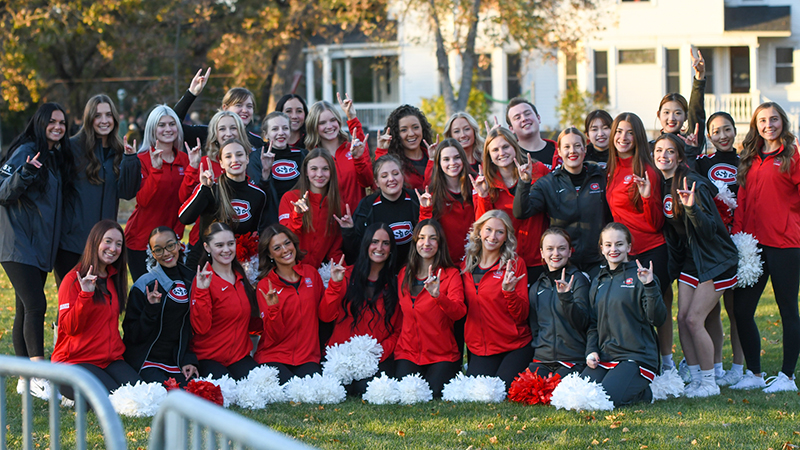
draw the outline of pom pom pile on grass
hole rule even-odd
[[[302,378],[294,377],[287,382],[283,387],[287,399],[294,402],[299,403],[330,404],[339,403],[344,401],[346,397],[346,391],[340,382],[335,378],[327,375],[313,374]]]
[[[459,373],[442,388],[443,400],[455,402],[469,402],[500,403],[506,398],[505,387],[505,383],[499,377],[475,376],[465,376]]]
[[[383,372],[380,377],[377,377],[368,382],[366,391],[362,397],[367,403],[379,405],[395,404],[400,402],[400,397],[399,384],[397,380],[389,377]]]
[[[118,414],[130,417],[151,417],[155,415],[161,403],[167,397],[167,389],[160,383],[145,383],[139,380],[135,385],[125,384],[114,391],[109,398],[114,409]]]
[[[532,373],[528,368],[524,372],[519,374],[511,384],[508,395],[509,400],[530,405],[539,404],[550,404],[553,391],[559,384],[562,377],[558,374],[551,374],[547,377],[538,376],[538,369]]]
[[[576,372],[563,378],[556,388],[553,390],[550,403],[558,409],[583,410],[612,410],[614,406],[608,395],[600,384],[588,381],[588,377],[585,379],[580,377]]]
[[[336,344],[326,348],[326,360],[322,363],[323,369],[323,374],[336,378],[345,386],[353,381],[364,379],[377,374],[380,359],[383,353],[383,349],[376,339],[368,335],[361,335],[353,337],[343,344]]]

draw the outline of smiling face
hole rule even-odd
[[[220,145],[230,139],[235,138],[239,136],[238,128],[234,117],[224,116],[219,119],[216,127],[217,139],[217,143]]]
[[[204,247],[207,253],[209,253],[214,263],[220,264],[226,266],[232,263],[236,256],[236,241],[233,232],[225,230],[226,231],[220,231],[211,236],[208,243],[204,243]]]
[[[389,259],[391,248],[391,243],[389,235],[386,230],[382,229],[376,230],[368,247],[368,256],[371,262],[375,264],[383,264]]]
[[[316,193],[320,193],[327,187],[331,177],[331,169],[327,160],[321,156],[310,160],[307,165],[307,174],[312,191]]]
[[[603,255],[609,264],[609,269],[616,269],[621,264],[627,261],[628,255],[631,249],[631,244],[627,241],[627,237],[622,231],[614,229],[607,229],[601,235],[601,250]]]
[[[564,168],[571,173],[578,174],[581,172],[586,152],[582,139],[579,134],[564,134],[560,140],[560,145],[558,151],[559,156],[562,158]]]
[[[329,110],[325,110],[320,114],[317,129],[319,136],[322,141],[338,141],[339,135],[340,125],[336,117],[333,112]]]
[[[384,162],[379,169],[377,183],[382,195],[390,200],[398,199],[401,194],[404,182],[404,176],[399,166],[394,161]]]
[[[122,233],[114,227],[105,232],[98,249],[98,258],[101,264],[105,266],[108,266],[116,262],[121,254],[124,242]],[[104,270],[104,267],[98,270]]]
[[[595,149],[603,151],[603,150],[607,150],[609,143],[609,139],[611,132],[610,125],[606,124],[601,118],[597,118],[592,121],[588,130],[588,137]]]
[[[675,101],[668,101],[662,105],[661,109],[657,113],[663,131],[671,133],[679,133],[681,128],[686,120],[686,112],[681,105],[681,104]]]
[[[465,118],[460,117],[453,120],[450,130],[450,137],[456,139],[465,151],[468,153],[472,151],[472,147],[475,142],[475,132]]]
[[[159,143],[173,145],[178,137],[178,131],[177,124],[173,117],[169,115],[164,115],[158,120],[156,128],[156,139]]]
[[[480,235],[482,246],[484,252],[499,252],[506,241],[507,235],[507,231],[504,223],[499,219],[493,217],[486,221],[480,231]]]
[[[289,138],[291,132],[290,127],[290,123],[283,117],[277,116],[269,120],[267,128],[267,140],[272,143],[273,149],[284,149],[287,147]]]
[[[297,251],[293,243],[285,233],[278,233],[270,239],[268,249],[269,257],[273,259],[276,265],[291,268],[296,264]]]
[[[302,103],[297,98],[292,98],[285,102],[282,112],[289,116],[290,120],[291,131],[296,132],[300,130],[304,123],[305,119],[305,112]]]
[[[572,252],[569,244],[563,236],[553,233],[545,236],[542,241],[541,250],[542,258],[550,271],[555,271],[560,269],[567,265]]]
[[[230,111],[236,114],[240,117],[242,121],[245,126],[249,125],[253,115],[254,111],[254,102],[252,97],[248,97],[243,101],[238,101],[234,103],[223,108],[223,110]]]
[[[618,153],[620,158],[625,159],[629,158],[633,155],[635,147],[635,136],[633,128],[631,124],[625,121],[620,121],[614,133],[614,145]]]
[[[756,123],[759,134],[765,141],[771,142],[779,140],[783,130],[783,126],[781,118],[777,110],[773,107],[761,109],[756,118]]]
[[[732,151],[736,136],[736,131],[734,125],[725,118],[721,116],[716,116],[709,124],[709,131],[708,136],[717,151],[724,152],[728,152]]]
[[[399,119],[398,124],[400,141],[403,147],[407,151],[418,151],[422,142],[422,127],[418,118],[412,114]]]
[[[662,173],[666,179],[672,178],[679,164],[678,152],[674,143],[669,139],[660,139],[655,145],[653,154],[656,166]]]
[[[151,237],[149,241],[150,250],[153,255],[153,257],[161,266],[169,268],[177,266],[178,261],[180,247],[179,243],[176,239],[175,234],[171,232],[159,232]]]
[[[445,175],[452,178],[456,178],[460,177],[464,167],[464,163],[461,158],[460,154],[455,147],[447,147],[440,150],[439,155],[439,163],[442,170]]]
[[[509,109],[508,114],[510,121],[510,128],[520,140],[525,140],[540,132],[540,117],[536,114],[531,106],[526,103],[521,103]]]
[[[504,137],[496,137],[488,144],[488,148],[491,161],[499,168],[504,168],[513,166],[516,153],[515,149]]]
[[[51,116],[45,131],[47,142],[50,148],[51,148],[63,138],[66,132],[66,120],[63,112],[59,110],[54,110],[51,114]]]
[[[220,151],[220,165],[222,169],[230,179],[237,181],[242,181],[246,178],[246,173],[248,158],[244,148],[238,142],[233,142],[223,147]]]
[[[111,106],[107,103],[98,103],[96,109],[92,122],[92,126],[94,131],[97,136],[105,140],[106,137],[113,131],[114,125],[114,118],[111,111]]]
[[[419,255],[425,260],[430,260],[435,256],[439,248],[439,237],[434,227],[430,225],[423,226],[418,235],[415,244],[416,249]]]

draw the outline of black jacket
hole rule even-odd
[[[573,287],[570,292],[558,293],[555,284],[546,273],[541,274],[537,281],[531,285],[529,293],[530,307],[529,321],[533,338],[531,345],[534,349],[534,358],[546,363],[561,361],[580,363],[585,362],[586,334],[589,323],[589,305],[588,298],[590,283],[584,274],[571,264],[566,270],[566,281],[574,277]]]
[[[538,180],[532,187],[527,183],[517,183],[513,206],[513,214],[518,219],[524,219],[543,212],[547,213],[550,218],[550,226],[562,227],[570,236],[574,252],[570,261],[582,270],[597,266],[603,259],[598,248],[598,243],[601,229],[611,220],[611,214],[606,201],[606,174],[600,167],[592,163],[585,163],[583,169],[587,171],[586,178],[578,192],[563,167],[557,169]]]
[[[687,134],[693,134],[696,127],[699,123],[698,142],[697,148],[688,146],[685,149],[687,160],[693,162],[698,155],[705,147],[706,140],[705,133],[705,122],[706,118],[704,100],[704,94],[706,83],[706,79],[700,80],[693,79],[692,89],[688,105],[689,109],[687,112]],[[653,139],[650,143],[651,152],[652,152],[655,142]]]
[[[655,328],[663,324],[667,317],[667,312],[657,280],[643,286],[637,275],[638,266],[635,260],[619,265],[613,272],[604,266],[591,286],[589,295],[590,309],[590,318],[587,339],[586,355],[597,351],[602,362],[626,361],[631,360],[652,370],[657,371],[659,364],[659,351]]]
[[[94,153],[102,163],[99,176],[103,181],[100,185],[89,182],[86,173],[87,160],[84,153],[83,145],[78,138],[71,138],[70,142],[75,156],[76,166],[79,170],[74,181],[75,193],[65,198],[64,209],[64,219],[59,246],[63,250],[79,254],[83,252],[91,228],[99,221],[105,219],[117,220],[118,209],[120,198],[128,200],[133,199],[138,192],[141,180],[141,172],[140,161],[137,154],[124,155],[120,163],[118,177],[114,172],[114,153],[109,149],[103,149],[99,141]]]

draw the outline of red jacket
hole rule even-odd
[[[402,328],[395,351],[395,359],[404,359],[418,365],[425,365],[440,362],[454,362],[459,360],[460,355],[454,336],[453,323],[465,316],[466,310],[463,287],[458,269],[454,268],[443,269],[440,284],[440,292],[437,298],[432,298],[424,287],[413,303],[410,292],[403,287],[406,270],[405,266],[398,275],[398,287],[399,301],[403,316]]]
[[[781,248],[800,248],[800,167],[798,167],[800,156],[796,151],[792,159],[790,170],[784,174],[780,170],[780,162],[774,157],[784,150],[782,148],[763,159],[757,154],[746,176],[745,184],[738,189],[738,207],[734,215],[733,234],[742,231],[752,234],[762,245]]]
[[[454,263],[458,265],[465,255],[465,246],[467,242],[467,236],[472,225],[471,218],[475,217],[475,208],[473,204],[457,201],[451,199],[445,203],[442,214],[437,220],[441,224],[448,247],[449,253]],[[419,221],[432,218],[433,212],[433,206],[425,207],[420,206]]]
[[[465,325],[465,341],[470,352],[480,356],[493,355],[519,349],[529,344],[533,338],[528,320],[530,308],[527,285],[527,272],[522,258],[518,256],[511,266],[516,266],[515,273],[524,275],[517,284],[513,292],[502,291],[502,283],[505,273],[505,267],[500,267],[498,261],[481,279],[476,289],[472,273],[462,273],[467,307],[467,315]]]
[[[192,338],[190,347],[199,360],[213,360],[227,367],[249,355],[252,348],[249,331],[257,331],[256,319],[251,320],[251,305],[247,297],[243,283],[248,282],[236,272],[236,280],[233,285],[215,274],[212,275],[209,289],[199,289],[195,278],[191,292],[190,319],[194,334]]]
[[[608,183],[606,191],[607,201],[614,220],[623,224],[628,227],[633,238],[633,245],[631,255],[639,254],[665,244],[662,229],[665,219],[663,208],[661,190],[661,177],[653,167],[646,168],[651,184],[651,194],[649,198],[642,198],[642,211],[638,212],[630,200],[630,193],[632,189],[637,189],[636,184],[632,182],[633,171],[632,167],[633,157],[625,159],[619,158],[617,167],[614,174],[613,180]]]
[[[342,234],[338,223],[329,216],[328,204],[327,199],[323,199],[322,195],[308,192],[308,202],[312,217],[312,230],[303,231],[303,216],[297,213],[291,203],[298,200],[302,197],[298,190],[291,190],[284,195],[280,202],[278,219],[281,224],[287,227],[298,236],[301,249],[307,252],[302,262],[317,269],[324,263],[333,259],[338,263],[342,255]],[[341,212],[336,212],[337,216],[341,217]]]
[[[515,230],[517,242],[517,254],[523,258],[527,267],[534,267],[543,265],[540,249],[541,234],[549,227],[549,220],[545,213],[538,214],[526,219],[516,219],[513,214],[514,195],[511,190],[517,187],[507,188],[501,179],[496,182],[494,186],[500,190],[496,202],[491,202],[491,196],[482,199],[475,191],[472,196],[475,210],[475,220],[479,219],[485,212],[496,209],[506,212],[510,217]],[[549,172],[546,166],[540,162],[534,161],[532,184]]]
[[[263,319],[264,331],[258,345],[254,358],[260,364],[268,362],[280,363],[295,366],[311,362],[320,363],[320,358],[318,307],[324,295],[325,287],[319,274],[314,267],[300,263],[293,268],[300,277],[300,283],[297,289],[285,283],[274,270],[259,281],[257,289],[266,293],[269,289],[269,281],[278,294],[279,303],[269,307],[262,295],[258,296],[260,309],[265,312]]]
[[[434,165],[433,159],[428,158],[424,174],[420,174],[414,170],[403,170],[404,180],[404,187],[411,189],[417,189],[422,192],[430,183],[431,178]],[[381,148],[377,148],[375,152],[375,158],[376,160],[382,156],[388,154],[388,149]],[[427,153],[427,149],[423,146],[422,151]]]
[[[343,304],[349,280],[349,271],[344,280],[340,282],[330,281],[322,301],[319,306],[319,319],[324,322],[330,322],[335,321],[334,328],[331,336],[325,346],[344,343],[352,337],[362,335],[369,335],[376,339],[383,347],[382,362],[392,357],[395,350],[397,341],[401,331],[402,313],[398,304],[390,321],[392,329],[391,331],[386,327],[384,318],[386,315],[383,298],[379,298],[376,304],[376,312],[374,313],[368,308],[363,309],[357,326],[353,329],[353,316],[343,308]]]
[[[103,368],[115,361],[122,360],[125,347],[120,336],[119,325],[120,306],[113,280],[109,277],[117,273],[113,266],[108,266],[107,288],[109,292],[103,303],[94,303],[94,293],[88,293],[81,290],[76,269],[72,270],[64,277],[58,292],[59,305],[58,316],[58,339],[51,357],[52,362],[61,362],[73,364],[87,363]]]
[[[132,250],[143,251],[147,248],[149,236],[153,229],[159,226],[167,226],[173,229],[180,239],[183,235],[184,226],[178,219],[178,210],[182,203],[179,193],[189,161],[187,154],[180,151],[175,151],[175,157],[172,163],[163,162],[161,169],[156,170],[152,167],[149,152],[143,152],[138,155],[141,165],[142,176],[141,185],[136,197],[137,204],[125,227],[125,236],[126,246]]]
[[[338,148],[334,156],[337,176],[341,198],[342,213],[346,212],[345,205],[349,205],[351,213],[355,211],[359,202],[366,194],[365,188],[374,188],[374,182],[369,150],[365,142],[365,148],[361,157],[357,159],[353,158],[350,152],[351,142],[344,142]],[[361,124],[357,117],[347,121],[350,134],[363,142],[365,138]]]

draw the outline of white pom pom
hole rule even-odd
[[[715,198],[716,198],[723,202],[728,208],[732,210],[736,209],[738,205],[735,194],[730,190],[727,184],[719,180],[713,180],[712,182],[717,189],[718,193]]]
[[[614,406],[604,388],[599,384],[580,377],[578,373],[573,373],[562,379],[553,391],[550,403],[558,409],[585,410],[612,410]]]
[[[376,374],[378,370],[378,364],[383,353],[383,349],[376,339],[368,335],[361,335],[353,337],[345,343],[332,346],[326,348],[326,359],[323,363],[323,374],[337,378],[345,386],[353,381],[367,378]]]
[[[474,402],[497,403],[501,402],[506,398],[505,384],[500,378],[496,377],[476,376],[465,376],[461,373],[459,373],[445,385],[442,392],[443,396],[443,400],[455,402]]]
[[[652,392],[653,401],[660,400],[664,400],[671,396],[676,398],[681,396],[684,391],[684,383],[674,366],[673,368],[655,377],[650,387]]]
[[[330,268],[330,262],[323,262],[318,270],[318,272],[322,279],[324,285],[327,289],[329,281],[331,277]]]
[[[367,389],[361,398],[369,403],[378,405],[395,404],[400,402],[400,397],[399,384],[397,380],[389,377],[383,372],[380,377],[377,377],[367,383]]]
[[[317,374],[313,374],[302,378],[294,377],[287,382],[283,387],[287,399],[294,402],[301,403],[307,403],[330,404],[343,402],[346,397],[346,392],[343,386],[336,378],[329,376]]]
[[[247,378],[240,380],[236,383],[238,394],[237,404],[242,407],[249,409],[262,409],[268,404],[285,401],[285,394],[279,382],[278,369],[268,366],[259,366],[251,370]]]
[[[427,381],[418,374],[411,374],[406,376],[398,382],[398,387],[400,395],[400,403],[408,405],[416,403],[425,402],[432,400],[432,392]]]
[[[763,273],[763,262],[760,254],[761,250],[758,246],[758,242],[755,237],[747,233],[741,232],[735,234],[731,237],[738,250],[739,256],[737,276],[738,280],[737,287],[748,287],[752,286],[756,283]]]
[[[218,379],[213,379],[211,374],[205,378],[198,378],[198,381],[207,381],[219,387],[223,396],[223,405],[226,409],[231,405],[236,404],[238,400],[238,389],[236,380],[232,379],[227,374]]]
[[[259,257],[257,253],[247,260],[242,262],[241,263],[250,284],[255,286],[258,282],[259,268]]]
[[[119,414],[131,417],[151,417],[155,415],[161,403],[167,397],[167,389],[160,383],[146,383],[139,381],[134,385],[126,384],[120,387],[110,394],[109,399],[115,411]]]

